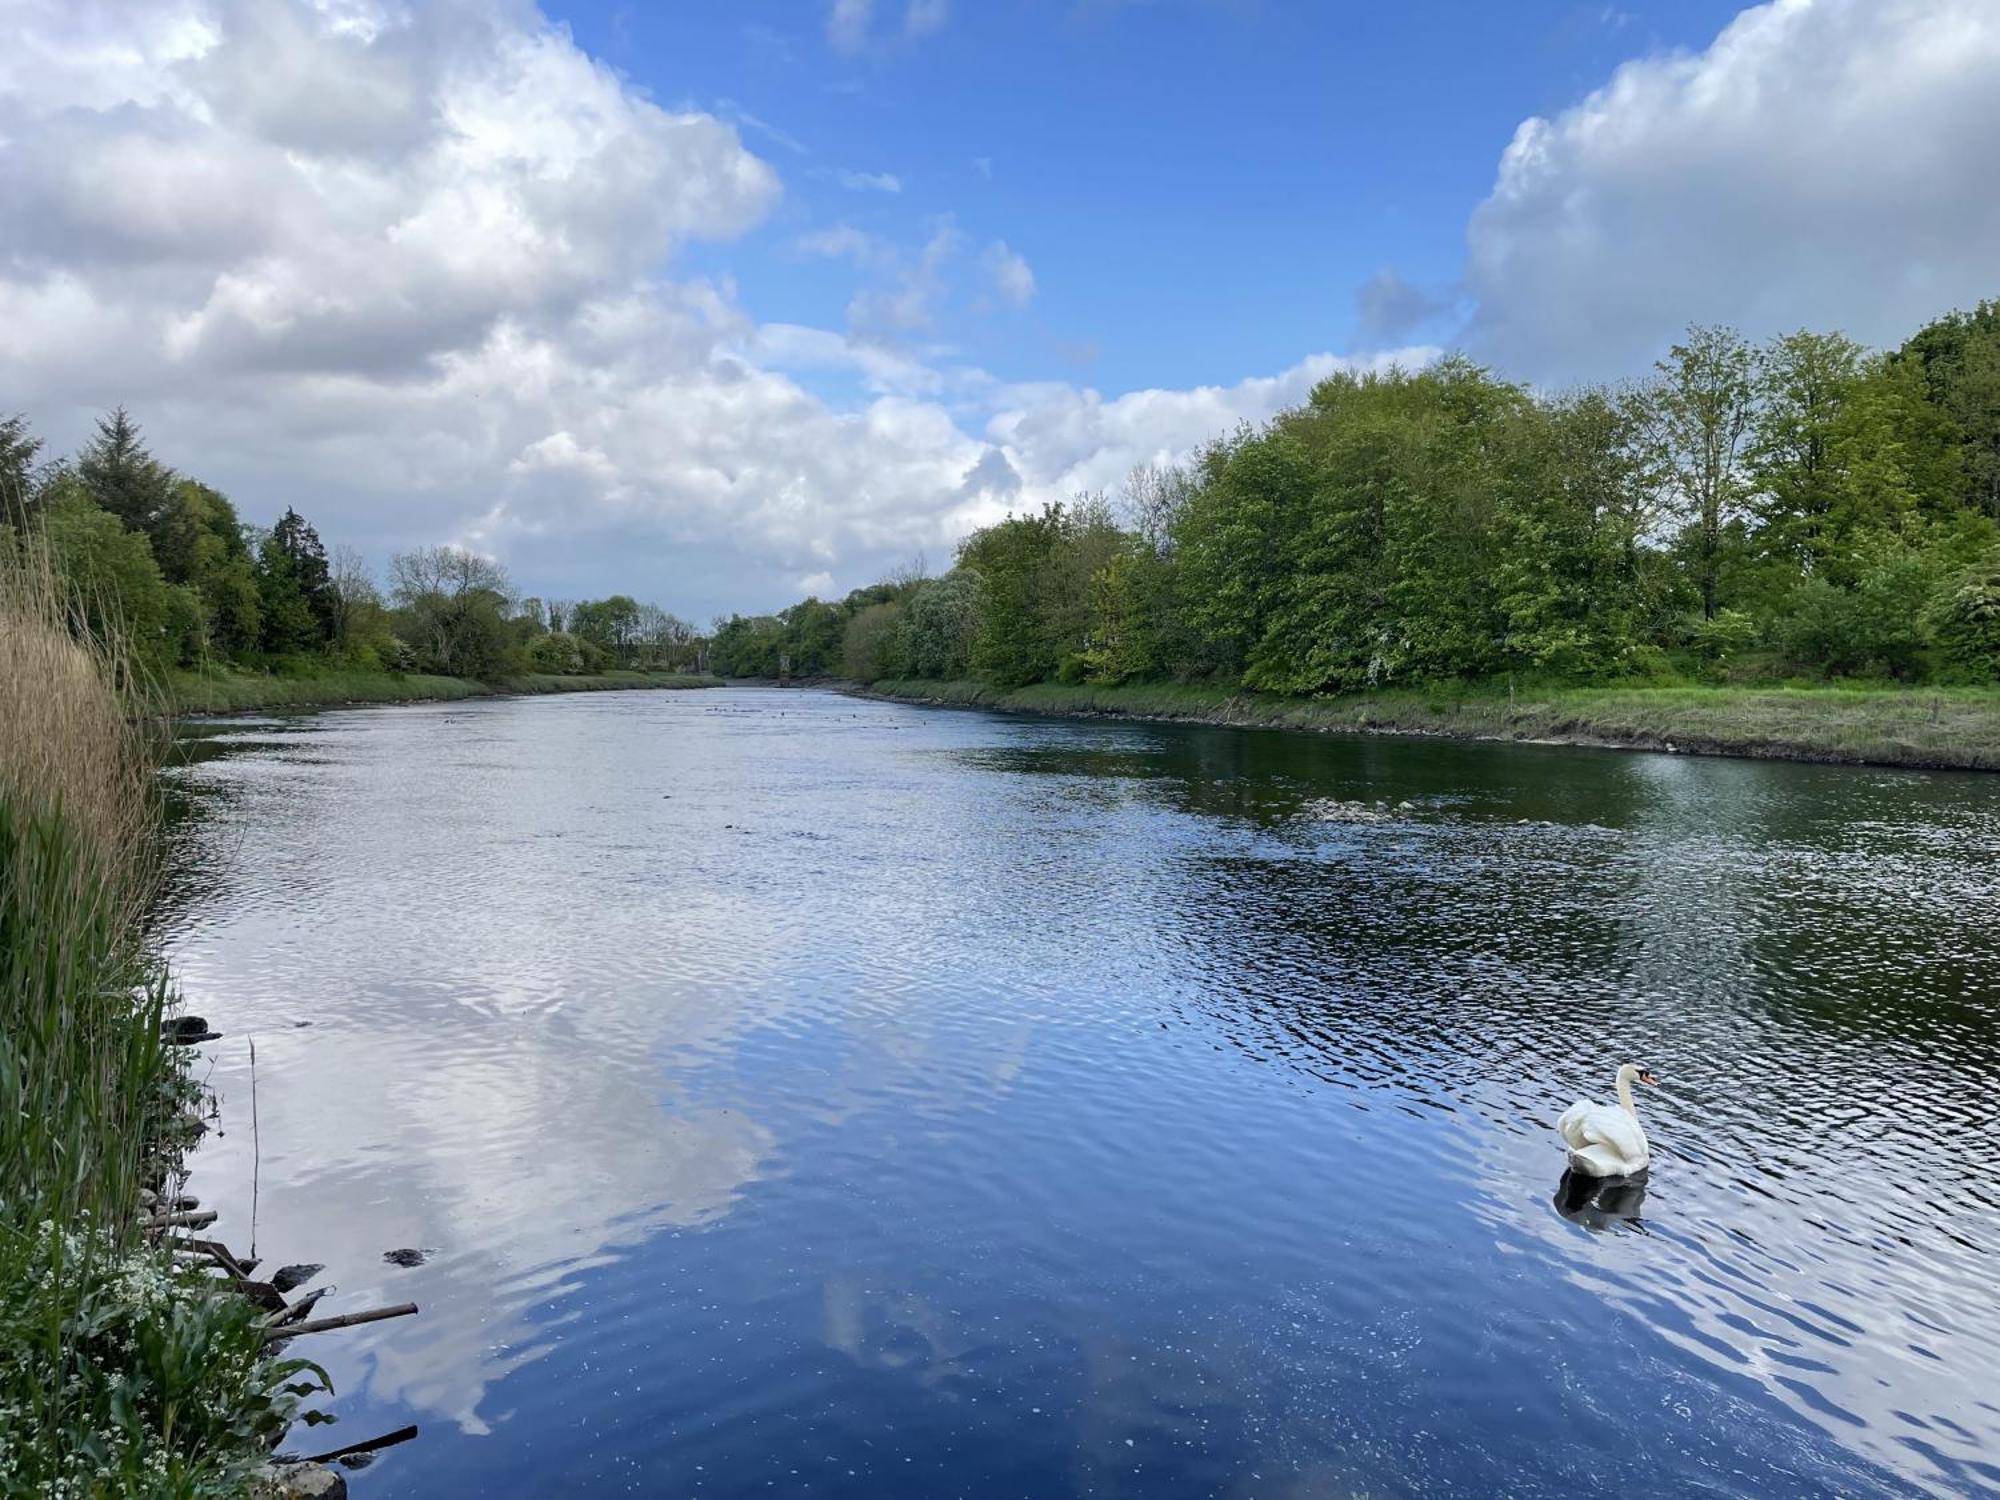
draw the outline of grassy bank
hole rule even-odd
[[[35,544],[0,535],[0,1495],[220,1497],[239,1494],[298,1403],[283,1387],[302,1367],[265,1360],[257,1307],[174,1264],[167,1246],[139,1226],[144,1192],[170,1193],[194,1088],[185,1051],[163,1044],[160,1026],[171,992],[140,938],[158,838],[150,704],[136,698],[118,652],[72,629],[67,597]]]
[[[1937,768],[2000,770],[2000,689],[1658,687],[1540,688],[1510,694],[1504,686],[1446,686],[1322,698],[1281,698],[1189,684],[1138,684],[1114,687],[1044,684],[1004,691],[980,683],[883,680],[862,691],[902,700],[1059,715],[1116,716],[1309,730],[1420,734],[1597,745],[1770,758]]]
[[[329,671],[298,675],[240,673],[176,674],[168,686],[174,710],[183,713],[223,713],[272,708],[453,700],[516,694],[541,694],[632,689],[687,689],[722,685],[719,678],[695,675],[617,671],[583,676],[521,675],[485,682],[446,676],[350,671]]]

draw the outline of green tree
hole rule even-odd
[[[399,553],[391,561],[393,596],[418,659],[426,670],[478,679],[499,675],[512,668],[506,614],[511,592],[506,572],[497,562],[454,546],[436,546]]]
[[[905,670],[913,677],[929,680],[955,680],[970,672],[973,646],[979,632],[981,610],[977,575],[956,569],[941,578],[921,582],[914,589],[904,610],[902,652]]]
[[[145,446],[140,429],[121,405],[99,420],[95,436],[77,455],[75,473],[92,500],[131,529],[151,536],[160,524],[173,496],[174,475],[154,459]]]
[[[129,531],[121,521],[79,493],[72,492],[45,506],[41,519],[57,567],[74,596],[82,624],[93,633],[124,639],[145,663],[157,671],[191,659],[198,646],[201,622],[199,601],[189,589],[166,583],[144,537]]]
[[[2000,522],[2000,300],[1981,302],[1971,313],[1955,312],[1933,322],[1908,339],[1896,356],[1897,362],[1913,366],[1920,372],[1929,399],[1954,422],[1959,434],[1959,465],[1963,503]]]
[[[15,414],[0,418],[0,520],[26,511],[36,492],[36,464],[43,443],[30,430],[25,415]]]
[[[852,614],[845,626],[842,651],[842,672],[851,679],[862,683],[903,675],[905,669],[903,657],[903,605],[892,601],[865,604]]]
[[[1695,326],[1656,367],[1656,376],[1647,393],[1652,471],[1679,524],[1705,619],[1712,619],[1718,610],[1727,549],[1742,520],[1749,491],[1742,459],[1755,412],[1758,363],[1752,347],[1732,328]]]

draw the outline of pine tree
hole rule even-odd
[[[99,420],[96,435],[78,455],[75,473],[96,504],[120,518],[129,529],[150,534],[159,526],[171,500],[174,478],[170,470],[156,461],[144,445],[140,429],[121,405]]]

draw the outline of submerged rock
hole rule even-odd
[[[423,1265],[428,1259],[430,1254],[428,1250],[413,1248],[399,1248],[384,1253],[383,1258],[386,1262],[404,1267],[413,1267]]]
[[[345,1478],[335,1470],[315,1463],[279,1463],[267,1467],[254,1479],[249,1493],[252,1500],[345,1500],[348,1492]]]
[[[280,1293],[287,1293],[308,1281],[325,1268],[320,1263],[296,1263],[282,1266],[271,1276],[271,1283]]]

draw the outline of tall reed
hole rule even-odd
[[[148,1138],[178,1072],[158,1038],[163,986],[149,974],[138,937],[155,867],[158,807],[142,690],[118,644],[86,633],[46,549],[30,527],[9,527],[0,539],[0,1038],[0,1211],[17,1222],[24,1213],[69,1224],[84,1215],[106,1226],[130,1223]]]
[[[194,1093],[183,1055],[160,1039],[168,981],[146,952],[143,921],[156,870],[160,809],[152,775],[158,719],[119,642],[92,635],[81,622],[118,613],[77,609],[38,530],[0,523],[0,1495],[236,1497],[296,1409],[300,1361],[267,1361],[256,1307],[174,1264],[167,1248],[141,1233],[141,1187],[173,1164],[174,1131]]]

